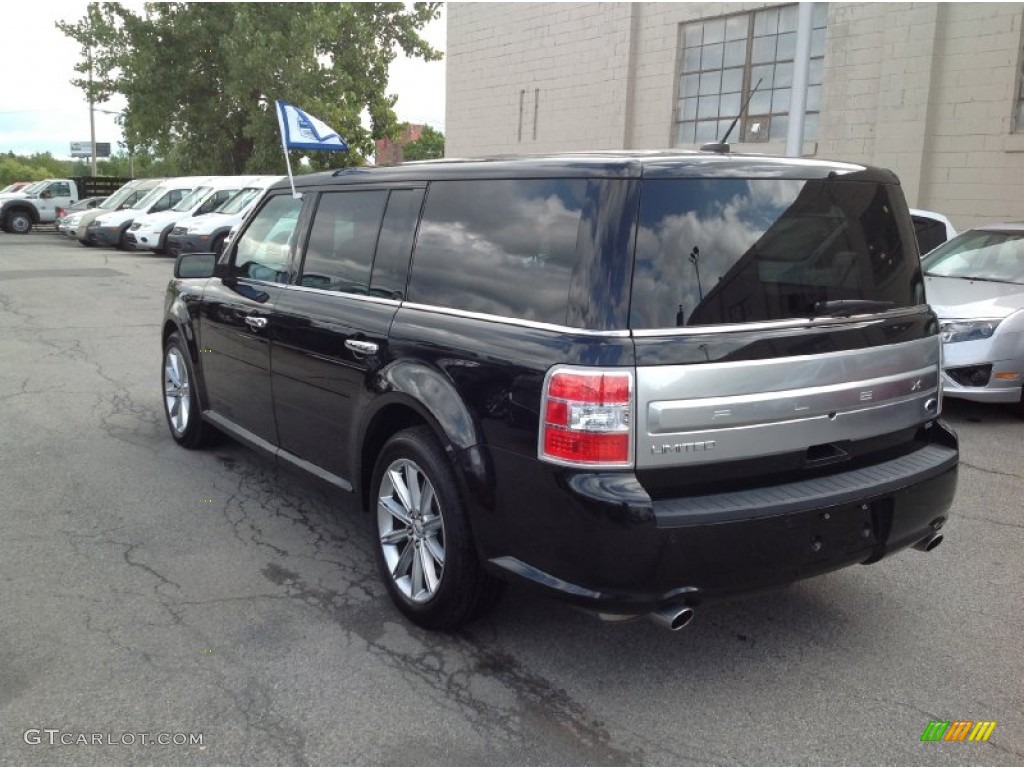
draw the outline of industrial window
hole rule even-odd
[[[785,5],[754,12],[692,22],[681,25],[680,71],[675,123],[675,144],[680,145],[700,144],[722,138],[733,120],[737,118],[748,95],[760,83],[730,140],[749,142],[785,141],[788,130],[790,100],[797,32],[797,5]],[[807,141],[817,140],[828,3],[815,3],[813,11],[810,62],[804,136]]]

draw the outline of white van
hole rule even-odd
[[[154,188],[131,208],[110,212],[91,221],[86,230],[86,240],[87,244],[125,249],[129,247],[127,233],[134,220],[149,213],[154,213],[169,210],[197,187],[208,181],[212,177],[204,176],[170,178]]]
[[[130,227],[127,236],[128,248],[161,252],[166,249],[168,236],[176,224],[181,220],[210,213],[232,198],[238,191],[251,182],[252,176],[221,176],[210,177],[194,189],[169,210],[150,214],[137,218]]]
[[[175,257],[183,253],[202,252],[220,252],[231,229],[241,223],[246,216],[261,199],[266,188],[284,178],[280,176],[255,176],[230,199],[214,211],[178,221],[166,239],[166,251]]]

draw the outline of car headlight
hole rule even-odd
[[[1002,319],[984,319],[986,320],[963,321],[945,321],[940,324],[941,340],[946,343],[953,343],[986,339],[991,337],[1000,323]]]

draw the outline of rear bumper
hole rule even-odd
[[[944,525],[956,490],[958,453],[955,435],[937,423],[930,430],[936,439],[910,454],[881,464],[815,479],[747,491],[677,499],[651,500],[632,473],[584,473],[561,471],[534,461],[536,477],[507,486],[508,501],[492,526],[486,515],[474,525],[482,530],[485,561],[491,570],[533,585],[575,604],[610,613],[644,613],[679,601],[692,606],[709,599],[763,590],[860,563],[874,562],[891,553],[917,543]],[[517,465],[521,474],[528,459],[494,456],[498,477]]]

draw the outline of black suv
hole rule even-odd
[[[168,423],[175,441],[194,449],[221,431],[355,495],[375,523],[380,571],[399,610],[423,627],[454,628],[490,607],[505,579],[515,579],[607,616],[649,615],[679,629],[703,600],[783,584],[857,563],[871,563],[900,548],[937,546],[955,492],[958,454],[956,436],[940,421],[939,341],[936,317],[925,303],[914,230],[897,180],[890,172],[852,164],[697,152],[579,154],[351,169],[296,178],[297,198],[283,182],[270,189],[224,253],[180,256],[167,295],[163,335],[163,380]]]

